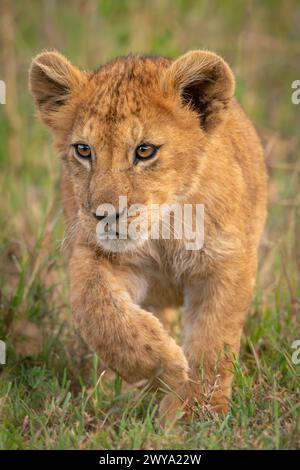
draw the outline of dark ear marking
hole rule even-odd
[[[87,79],[87,74],[81,71],[70,63],[65,57],[57,52],[43,52],[33,59],[29,72],[29,88],[34,98],[42,120],[51,127],[56,127],[55,114],[68,100],[72,93]]]
[[[205,51],[191,51],[173,62],[167,70],[163,79],[163,84],[164,92],[176,94],[180,99],[182,103],[198,113],[201,127],[207,131],[217,126],[224,117],[224,112],[228,105],[234,94],[234,78],[231,70],[224,60],[220,57],[213,53]]]

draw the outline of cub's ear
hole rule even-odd
[[[199,114],[201,127],[208,131],[216,127],[224,117],[226,108],[234,93],[235,82],[233,74],[226,62],[220,57],[212,52],[204,51],[190,51],[174,61],[166,71],[163,80],[163,92],[172,93],[180,97],[183,104],[188,106]]]
[[[43,52],[35,57],[32,62],[29,72],[29,88],[34,98],[42,120],[51,127],[59,127],[59,123],[57,120],[57,112],[65,105],[72,94],[85,80],[87,76],[85,72],[81,71],[70,63],[64,56],[57,52]]]

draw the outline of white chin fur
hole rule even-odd
[[[97,237],[97,241],[98,245],[106,251],[111,252],[131,252],[136,250],[144,244],[145,240],[141,238],[142,239],[132,240],[128,239],[124,240],[120,239],[98,239]]]

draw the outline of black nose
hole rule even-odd
[[[98,215],[94,212],[93,211],[93,216],[99,221],[103,220],[106,216],[107,215]]]
[[[107,217],[108,214],[103,215],[99,215],[95,213],[97,212],[93,212],[94,217],[99,221],[103,220],[106,216]],[[117,220],[119,217],[119,213],[116,213],[115,216]]]

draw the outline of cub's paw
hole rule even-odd
[[[163,398],[160,404],[159,409],[159,416],[162,426],[170,425],[174,424],[178,421],[184,419],[187,415],[187,404],[188,400],[181,399],[175,395],[170,393]]]
[[[195,390],[194,384],[189,386],[184,386],[177,390],[176,392],[167,394],[160,403],[159,414],[160,419],[163,426],[175,424],[177,421],[182,420],[187,423],[189,423],[193,421],[206,420],[213,415],[226,415],[228,412],[228,401],[222,396],[222,400],[217,398],[211,400],[207,400],[203,397],[199,398],[199,390]]]
[[[191,388],[189,383],[183,385],[177,389],[167,394],[162,400],[160,404],[159,411],[159,415],[162,425],[173,424],[180,420],[188,420],[193,413],[193,409],[191,405],[193,401],[193,396]]]
[[[208,405],[208,410],[219,415],[225,415],[227,414],[229,410],[229,406],[228,401],[224,400],[220,401],[216,400],[212,400],[211,404]]]

